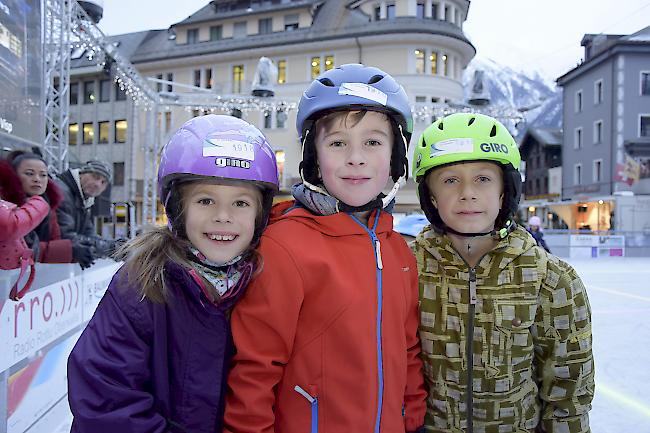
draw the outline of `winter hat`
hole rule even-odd
[[[86,173],[90,172],[99,174],[105,177],[110,184],[112,181],[112,167],[108,164],[104,162],[97,160],[88,160],[85,165],[80,168],[80,174]]]
[[[541,226],[541,221],[540,217],[536,216],[533,216],[529,219],[528,224],[530,226]]]

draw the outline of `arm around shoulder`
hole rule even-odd
[[[569,264],[549,255],[547,268],[540,292],[540,304],[534,331],[535,358],[539,396],[543,404],[541,426],[545,432],[590,433],[588,414],[594,394],[594,364],[592,350],[591,310],[584,285],[575,270]]]

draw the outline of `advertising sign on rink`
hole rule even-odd
[[[18,362],[32,355],[49,343],[62,336],[82,323],[81,277],[73,277],[29,292],[18,302],[4,301],[0,311],[0,371],[4,370]]]

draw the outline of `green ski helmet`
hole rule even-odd
[[[505,126],[495,119],[486,115],[471,113],[456,113],[439,119],[424,130],[414,151],[413,176],[418,184],[418,195],[422,209],[435,230],[442,233],[449,232],[468,237],[491,235],[497,238],[504,238],[517,226],[512,219],[516,213],[521,196],[522,184],[519,170],[521,159],[517,144]],[[486,233],[459,233],[447,226],[442,220],[437,210],[430,200],[430,192],[425,179],[430,170],[440,166],[472,161],[490,161],[498,164],[503,172],[504,194],[503,205],[497,217],[494,231]]]

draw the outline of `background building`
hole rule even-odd
[[[646,173],[642,177],[640,168],[644,161],[631,159],[625,150],[626,143],[647,143],[650,136],[650,26],[631,35],[585,35],[581,43],[584,48],[584,60],[580,65],[558,78],[557,82],[563,89],[562,199],[568,201],[563,212],[571,228],[645,230],[650,230],[650,175]]]
[[[245,1],[210,1],[194,14],[164,30],[153,30],[111,37],[117,49],[133,63],[140,73],[153,79],[152,86],[170,100],[179,94],[212,95],[216,98],[251,94],[253,77],[259,59],[263,56],[272,59],[278,68],[275,98],[297,103],[304,89],[319,74],[338,65],[358,62],[378,67],[389,73],[404,86],[413,104],[459,102],[463,100],[462,73],[475,54],[475,49],[465,36],[462,27],[467,17],[470,2],[466,0],[326,1],[303,0]],[[130,128],[133,122],[145,123],[124,99],[124,95],[115,89],[110,78],[110,59],[101,71],[86,60],[87,53],[80,49],[72,69],[72,99],[76,91],[76,104],[71,104],[71,154],[83,161],[94,155],[114,163],[117,181],[111,196],[114,202],[127,201],[139,205],[142,199],[143,162],[141,149],[134,145],[146,139],[144,127]],[[244,110],[242,117],[262,129],[276,149],[282,189],[286,190],[299,179],[300,145],[295,128],[295,111],[280,108],[273,110]],[[162,142],[188,118],[211,111],[208,106],[180,107],[171,105],[163,108],[159,124],[164,126]],[[398,205],[403,209],[418,208],[414,185],[411,180],[400,194]],[[418,135],[432,120],[430,116],[416,116],[414,138]],[[142,135],[135,137],[134,128]]]

